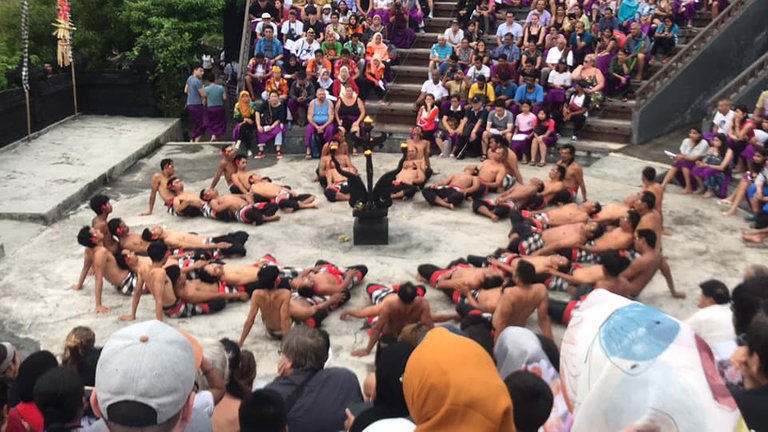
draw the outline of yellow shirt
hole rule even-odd
[[[479,88],[478,83],[473,83],[469,90],[468,99],[472,100],[473,97],[477,95],[485,95],[487,100],[485,104],[492,104],[495,100],[495,93],[492,85],[487,83],[486,82],[485,91],[481,91]]]

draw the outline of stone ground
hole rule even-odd
[[[285,264],[304,268],[320,258],[342,265],[364,263],[371,269],[365,281],[388,284],[416,278],[416,265],[428,262],[443,265],[459,256],[488,253],[505,243],[508,223],[494,223],[473,214],[467,206],[454,211],[428,207],[420,195],[410,202],[396,202],[390,212],[390,246],[356,247],[342,238],[351,235],[352,224],[351,209],[344,203],[328,204],[312,177],[317,162],[290,155],[278,162],[273,157],[250,163],[252,168],[300,191],[318,194],[320,208],[283,216],[281,221],[260,227],[218,223],[209,220],[175,218],[164,212],[161,203],[151,217],[136,216],[147,207],[147,186],[161,159],[169,156],[176,161],[176,170],[191,192],[207,186],[219,160],[217,148],[206,145],[167,145],[139,162],[102,189],[113,198],[114,216],[121,216],[135,231],[154,224],[205,234],[216,234],[238,229],[249,231],[248,256],[231,262],[246,264],[269,252]],[[82,248],[75,242],[75,232],[93,218],[85,203],[50,226],[14,221],[0,221],[0,241],[4,241],[7,256],[0,261],[0,338],[17,340],[27,353],[38,346],[60,354],[67,331],[77,325],[89,325],[97,334],[97,344],[103,344],[110,333],[125,325],[116,318],[130,310],[129,300],[106,287],[103,302],[113,309],[107,316],[97,316],[94,311],[92,278],[79,293],[67,289],[76,282],[82,264]],[[740,217],[724,218],[714,201],[679,194],[679,189],[672,187],[665,202],[665,219],[675,236],[664,238],[664,250],[670,262],[678,287],[688,294],[687,300],[672,300],[660,275],[655,278],[639,299],[682,319],[696,310],[697,284],[708,278],[718,278],[734,287],[746,264],[758,262],[766,256],[762,250],[745,247],[736,234],[747,225]],[[605,203],[623,199],[640,188],[639,171],[648,163],[628,156],[614,154],[594,162],[585,172],[589,198]],[[333,343],[333,364],[351,368],[361,377],[372,368],[373,356],[361,359],[352,358],[349,353],[367,343],[367,332],[360,330],[363,320],[340,321],[338,311],[324,322]],[[238,338],[249,306],[234,302],[218,315],[171,321],[201,339]],[[259,319],[245,346],[255,352],[259,365],[259,379],[267,380],[275,375],[279,344],[267,338]],[[460,169],[469,162],[434,159],[435,180]],[[453,308],[446,297],[432,289],[426,294],[434,310],[445,313]],[[396,164],[397,154],[375,154],[377,176]],[[138,313],[138,320],[152,319],[152,298],[144,298]],[[363,289],[358,288],[346,308],[356,308],[368,304]],[[526,179],[532,176],[546,177],[549,169],[522,167]],[[556,339],[561,338],[564,328],[555,325]],[[355,162],[362,169],[365,160],[356,157]],[[528,325],[537,328],[534,317]]]

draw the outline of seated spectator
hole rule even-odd
[[[334,106],[333,102],[327,99],[326,91],[322,88],[318,88],[315,93],[316,98],[309,102],[307,112],[307,125],[305,135],[306,158],[311,159],[311,142],[316,134],[321,136],[322,143],[330,141],[333,136],[334,130],[333,121],[334,123]]]
[[[540,21],[540,16],[537,11],[533,11],[529,16],[530,20],[525,23],[523,33],[524,33],[522,45],[526,47],[532,42],[536,47],[543,47],[546,34],[546,28]]]
[[[377,33],[381,34],[383,40],[388,40],[388,32],[386,27],[382,23],[383,21],[380,15],[374,15],[372,19],[370,24],[367,24],[364,41],[366,39],[369,43],[374,40],[374,38]]]
[[[764,311],[755,317],[748,326],[743,338],[745,345],[738,348],[734,353],[732,359],[742,373],[744,390],[737,389],[732,392],[734,398],[748,427],[752,430],[768,430],[768,412],[764,409],[768,401],[768,318]]]
[[[443,79],[443,85],[448,92],[449,97],[457,96],[463,108],[464,104],[468,101],[468,95],[471,85],[461,70],[457,70],[452,79],[446,76]],[[441,110],[445,110],[450,103],[446,97],[441,104]]]
[[[37,381],[47,372],[58,367],[58,363],[53,354],[47,351],[36,351],[23,360],[18,369],[15,386],[20,402],[8,412],[6,432],[16,432],[31,431],[40,432],[44,430],[44,418],[34,400],[34,388]]]
[[[453,19],[449,28],[444,31],[443,36],[445,37],[446,43],[455,49],[459,46],[461,42],[464,37],[464,33],[462,29],[460,29],[459,22],[457,19]]]
[[[541,72],[541,83],[547,83],[549,73],[557,68],[557,64],[563,61],[566,65],[566,70],[573,65],[573,52],[567,48],[567,42],[564,36],[559,36],[556,40],[555,45],[548,50],[545,62],[545,66]]]
[[[330,76],[330,71],[323,68],[320,73],[320,75],[316,81],[317,87],[325,89],[327,94],[328,99],[335,102],[337,98],[332,94],[332,90],[334,81]]]
[[[631,24],[631,31],[625,42],[625,47],[630,53],[630,64],[633,70],[636,70],[635,79],[642,80],[643,75],[650,51],[651,45],[649,38],[643,31],[639,23],[635,22]]]
[[[612,30],[607,29],[601,33],[597,41],[595,52],[596,56],[596,65],[605,76],[609,73],[611,61],[615,58],[621,44],[614,34]]]
[[[240,154],[247,155],[251,153],[255,154],[254,138],[255,124],[256,106],[249,95],[248,91],[241,91],[238,104],[235,104],[233,117],[235,121],[235,126],[233,130],[233,134],[236,140],[235,146]]]
[[[276,16],[278,11],[272,3],[267,0],[258,0],[251,3],[251,6],[249,8],[249,16],[254,24],[261,21],[264,13],[267,13],[271,16]]]
[[[569,44],[573,53],[574,63],[579,64],[583,63],[585,56],[594,52],[594,37],[586,28],[586,27],[582,22],[578,21],[576,24],[575,30],[570,36]]]
[[[366,47],[366,52],[365,56],[367,61],[370,62],[374,58],[378,58],[380,61],[385,62],[389,61],[388,45],[384,42],[384,36],[380,33],[376,33],[368,43]]]
[[[498,26],[495,34],[497,47],[498,46],[502,45],[502,38],[506,38],[506,34],[511,34],[518,45],[522,43],[523,35],[523,27],[515,21],[515,16],[513,11],[507,10],[505,14],[505,21]]]
[[[568,66],[565,60],[560,60],[557,65],[556,69],[549,73],[547,85],[548,86],[548,90],[545,95],[545,107],[551,112],[559,112],[566,99],[566,90],[571,87],[572,79],[572,75],[568,70]]]
[[[341,58],[340,58],[334,62],[333,77],[339,78],[340,70],[343,66],[347,68],[347,74],[353,81],[358,79],[361,73],[356,60],[352,58],[349,50],[344,47],[341,51]]]
[[[266,33],[267,29],[272,29],[273,36],[277,34],[278,28],[277,24],[273,21],[272,14],[267,12],[261,13],[261,21],[256,24],[255,29],[255,33],[258,39],[260,40],[266,37]]]
[[[519,63],[521,56],[520,48],[513,43],[513,36],[511,33],[507,33],[504,37],[503,42],[494,49],[491,57],[497,60],[503,56],[509,64],[516,68]],[[482,54],[478,56],[482,59]],[[475,58],[477,58],[477,51],[476,54]]]
[[[360,138],[360,128],[364,119],[366,114],[365,105],[362,99],[358,98],[358,93],[352,85],[353,81],[342,88],[338,102],[335,105],[335,117],[338,126],[344,128],[345,133],[354,135]],[[357,150],[353,146],[353,151]]]
[[[514,430],[513,410],[511,400],[502,380],[494,370],[494,364],[487,352],[477,343],[465,337],[454,334],[443,328],[438,327],[430,331],[412,353],[403,375],[403,390],[410,415],[419,430],[438,431],[458,430],[479,432],[508,431]],[[437,393],[444,397],[434,397]]]
[[[516,431],[521,432],[537,432],[549,419],[554,400],[552,391],[545,381],[537,374],[524,370],[518,370],[507,376],[504,381],[515,408],[514,419]]]
[[[472,15],[472,21],[475,22],[479,32],[485,33],[494,29],[496,21],[495,5],[495,1],[489,0],[479,0]]]
[[[768,167],[766,167],[766,149],[758,149],[753,157],[753,166],[757,174],[750,172],[744,174],[739,184],[732,194],[726,198],[719,201],[718,204],[729,207],[728,211],[721,213],[725,216],[734,216],[741,203],[748,194],[752,197],[748,201],[749,206],[755,214],[766,211],[762,208],[768,209],[768,204],[762,203],[762,196],[768,196],[768,190],[763,186],[768,184]],[[756,196],[760,198],[755,199]]]
[[[531,156],[529,164],[533,166],[535,162],[537,155],[540,155],[540,161],[537,166],[542,167],[546,166],[546,157],[548,148],[554,147],[557,142],[556,124],[547,110],[543,109],[537,113],[537,122],[534,128],[531,146]]]
[[[521,55],[521,63],[524,64],[529,63],[533,65],[533,69],[537,72],[537,80],[540,79],[538,75],[542,67],[542,55],[535,44],[532,42],[528,42],[525,47]]]
[[[515,152],[517,157],[523,164],[527,163],[530,152],[530,148],[533,136],[533,132],[537,121],[537,116],[531,112],[532,104],[528,99],[523,99],[520,103],[520,113],[515,116],[515,123],[514,133],[509,147]]]
[[[583,81],[585,91],[590,95],[590,109],[599,109],[604,101],[605,78],[602,72],[596,66],[596,58],[594,54],[589,54],[584,59],[584,63],[576,68],[571,75],[574,82],[579,81]]]
[[[282,77],[282,69],[278,66],[273,66],[272,71],[272,77],[268,79],[265,86],[265,91],[261,93],[262,100],[268,100],[269,94],[272,92],[276,92],[282,104],[287,100],[289,92],[289,88],[287,80]]]
[[[35,403],[42,414],[44,421],[44,429],[49,432],[64,431],[76,431],[81,430],[81,419],[84,413],[84,403],[85,395],[83,383],[78,374],[70,368],[53,368],[48,371],[37,380],[33,390]]]
[[[431,47],[430,53],[430,57],[429,70],[440,67],[443,63],[447,61],[452,54],[453,56],[453,48],[446,43],[446,39],[444,35],[440,34],[437,38],[438,42]]]
[[[361,33],[355,32],[351,36],[349,41],[344,44],[343,49],[349,51],[351,60],[355,61],[357,64],[357,68],[358,72],[362,71],[365,67],[365,60],[366,48],[365,44],[361,42]]]
[[[517,79],[517,71],[514,65],[510,64],[507,60],[505,56],[501,56],[494,67],[491,76],[491,81],[494,85],[498,85],[502,83],[510,83],[508,82],[516,83]]]
[[[351,13],[346,20],[343,15],[340,11],[340,21],[346,25],[347,29],[346,33],[347,35],[346,41],[351,40],[351,35],[358,33],[358,35],[362,35],[365,31],[365,27],[361,24],[357,15]]]
[[[258,153],[254,158],[259,159],[265,157],[265,147],[267,143],[274,142],[277,160],[283,158],[282,149],[283,134],[287,120],[286,106],[281,100],[277,91],[270,91],[267,102],[262,104],[259,109],[259,113],[256,117],[256,124],[258,139]]]
[[[680,146],[680,153],[675,156],[672,166],[666,175],[662,183],[662,187],[666,187],[676,176],[681,170],[684,180],[684,193],[689,194],[693,192],[691,175],[691,171],[695,166],[696,162],[702,159],[709,149],[709,144],[702,136],[700,129],[696,128],[691,128],[688,138],[684,139]]]
[[[525,78],[524,84],[517,89],[514,100],[519,105],[523,103],[523,101],[527,101],[531,104],[541,104],[544,100],[544,90],[542,86],[536,83],[536,79],[531,76]]]
[[[330,29],[326,29],[325,38],[321,45],[321,49],[326,59],[332,64],[339,60],[341,55],[342,45],[338,40],[335,33]]]
[[[332,14],[333,8],[330,3],[325,0],[316,1],[316,5],[321,6],[321,11],[319,20],[322,24],[326,26],[332,23]]]
[[[275,391],[281,395],[286,403],[289,431],[294,432],[321,431],[335,431],[343,429],[346,408],[363,400],[358,381],[354,373],[346,369],[334,367],[324,368],[328,355],[330,344],[328,337],[319,330],[295,325],[283,339],[281,356],[278,367],[279,376],[265,388]],[[299,386],[304,390],[297,393]]]
[[[328,32],[330,31],[336,41],[343,42],[346,38],[346,26],[340,23],[340,17],[339,12],[331,12],[331,22],[325,27],[326,41],[329,37]],[[340,52],[340,48],[338,51]]]
[[[631,88],[631,69],[629,61],[629,52],[626,50],[622,50],[611,60],[609,73],[607,76],[607,92],[608,96],[626,101]]]
[[[444,99],[447,100],[448,95],[448,91],[440,80],[441,74],[436,70],[432,70],[430,79],[426,80],[422,85],[419,95],[413,106],[414,110],[417,110],[423,104],[424,100],[428,94],[431,94],[438,105],[442,103]]]
[[[450,79],[459,71],[463,71],[464,69],[458,62],[458,57],[456,54],[452,54],[443,62],[437,67],[429,70],[437,70],[441,76]]]
[[[294,44],[300,40],[304,31],[303,21],[297,20],[297,9],[290,9],[288,13],[288,19],[283,22],[280,27],[280,33],[282,36],[282,42],[285,50],[293,52]]]
[[[487,157],[489,141],[492,136],[499,135],[509,144],[512,140],[514,125],[514,115],[507,110],[503,100],[496,100],[494,104],[494,108],[489,114],[486,122],[485,129],[482,134],[482,153],[481,160],[485,160]]]
[[[303,26],[307,34],[311,28],[316,35],[318,36],[319,42],[323,42],[325,24],[322,20],[317,12],[317,8],[315,5],[309,4],[304,9],[305,20],[304,21]]]
[[[224,432],[238,429],[238,412],[243,398],[249,395],[256,375],[257,367],[253,353],[247,350],[241,350],[237,343],[228,339],[222,339],[220,342],[227,354],[228,362],[228,372],[224,375],[226,383],[226,391],[222,399],[216,406],[211,420],[214,432]]]
[[[370,98],[371,91],[375,92],[381,104],[385,104],[384,97],[386,90],[384,79],[385,69],[384,65],[379,57],[375,57],[369,61],[366,67],[364,77],[360,81],[361,92],[360,96],[366,99]]]
[[[462,40],[459,46],[455,50],[455,54],[457,58],[457,62],[460,67],[465,69],[471,66],[470,60],[474,51],[469,42],[465,36]]]
[[[305,70],[299,70],[296,74],[296,78],[289,92],[288,106],[292,119],[300,126],[306,125],[306,113],[310,101],[316,90],[314,85],[311,81],[307,79]],[[303,112],[299,112],[300,108]]]
[[[490,51],[488,50],[484,41],[479,39],[470,60],[470,64],[474,64],[475,58],[485,59],[486,57],[491,55]]]
[[[515,101],[514,100],[518,87],[518,86],[513,79],[508,79],[506,80],[501,80],[494,88],[494,90],[497,100],[502,100],[507,108],[514,105]]]
[[[266,59],[263,53],[257,53],[248,63],[246,69],[245,80],[247,88],[252,99],[258,98],[263,90],[267,80],[272,76],[272,64],[271,60]]]
[[[347,66],[342,66],[339,70],[336,75],[336,79],[334,80],[332,89],[332,93],[336,98],[340,97],[343,88],[350,86],[355,93],[359,94],[360,90],[355,80],[356,78],[351,75],[350,70]],[[350,62],[355,68],[357,70],[354,62]]]
[[[306,32],[304,37],[294,43],[292,52],[296,55],[302,65],[306,66],[307,62],[315,58],[315,52],[321,49],[320,43],[315,38],[316,33],[314,29],[310,28]]]
[[[660,55],[663,63],[666,63],[671,55],[672,51],[678,42],[678,37],[679,29],[677,24],[675,24],[672,17],[664,17],[664,21],[656,29],[653,42],[651,49],[651,55],[654,56]]]
[[[520,65],[518,76],[518,85],[520,86],[524,85],[527,78],[531,78],[537,83],[539,83],[540,75],[539,71],[537,71],[532,63],[527,62]]]
[[[76,370],[79,362],[86,353],[94,348],[95,342],[95,334],[89,327],[77,326],[70,331],[65,340],[64,350],[61,359],[61,366],[67,368]]]
[[[764,123],[768,118],[768,90],[764,90],[766,91],[761,92],[757,100],[755,108],[753,115],[755,119],[762,119]],[[764,125],[763,129],[765,132],[766,128]]]
[[[598,30],[601,34],[607,29],[613,31],[618,31],[620,28],[620,23],[618,19],[614,16],[613,9],[607,7],[604,12],[602,17],[598,20]]]
[[[0,342],[0,380],[12,381],[16,378],[21,361],[19,352],[10,342]]]
[[[711,347],[717,361],[730,359],[735,347],[736,336],[733,329],[733,316],[730,306],[730,294],[727,286],[719,280],[711,279],[699,284],[701,292],[697,305],[699,309],[685,321],[697,335],[705,341]]]
[[[468,23],[464,32],[465,36],[469,43],[469,45],[472,49],[476,49],[478,42],[482,40],[483,32],[479,30],[479,27],[476,21],[473,20]]]
[[[275,31],[270,27],[265,29],[264,37],[257,42],[256,47],[256,53],[262,55],[273,63],[280,65],[283,63],[283,46],[279,39],[275,38]]]
[[[239,408],[239,428],[240,432],[286,432],[288,428],[287,408],[282,396],[277,391],[266,389],[261,389],[248,394],[243,399],[243,401]]]
[[[481,58],[474,58],[474,65],[467,71],[466,75],[469,80],[473,83],[478,81],[478,77],[481,75],[485,77],[485,81],[489,83],[491,76],[490,68],[488,66],[484,65]]]
[[[458,144],[460,155],[463,154],[462,150],[467,152],[469,156],[477,156],[482,155],[481,141],[482,133],[485,127],[485,122],[487,121],[488,113],[484,106],[484,101],[482,96],[473,96],[471,99],[471,106],[466,107],[464,111],[464,116],[458,127],[461,131]],[[472,86],[479,84],[477,83]]]
[[[409,417],[408,407],[404,398],[402,378],[409,358],[414,349],[412,345],[406,342],[394,342],[386,345],[380,345],[376,353],[375,366],[375,384],[373,406],[363,411],[354,418],[350,430],[352,432],[361,432],[370,427],[380,427],[384,424],[381,420],[400,418],[404,420]]]
[[[710,146],[702,159],[695,162],[695,167],[691,168],[691,173],[702,187],[701,193],[707,198],[714,196],[723,198],[727,195],[727,191],[731,176],[730,172],[730,168],[733,161],[733,151],[727,145],[727,139],[725,135],[719,134],[710,141]]]
[[[570,97],[567,104],[563,105],[562,117],[562,121],[557,123],[573,122],[573,134],[570,140],[576,141],[578,136],[585,126],[590,106],[590,94],[586,93],[585,88],[587,83],[583,81],[575,81],[575,92]]]
[[[754,137],[755,122],[748,117],[749,113],[745,105],[737,105],[734,110],[734,115],[730,129],[726,132],[730,140],[729,144],[734,151],[734,157],[736,161],[736,171],[743,171],[745,163],[749,171],[752,171],[751,162],[751,158],[756,148],[751,143]]]
[[[282,74],[283,78],[287,81],[289,87],[289,91],[296,79],[296,74],[300,71],[304,72],[304,68],[299,61],[295,54],[291,53],[288,58],[288,61],[283,64],[282,70]]]
[[[332,67],[331,63],[325,56],[323,50],[319,49],[314,52],[314,57],[307,62],[306,67],[306,75],[308,79],[312,80],[316,80],[320,77],[322,70],[332,71]]]
[[[477,81],[470,86],[468,94],[468,98],[472,100],[476,98],[480,99],[483,103],[488,104],[493,104],[496,98],[493,86],[486,82],[485,75],[479,74],[477,77]]]
[[[441,110],[440,129],[441,129],[436,138],[436,142],[441,151],[440,158],[449,157],[455,157],[453,150],[458,147],[459,140],[462,130],[460,126],[464,117],[464,110],[461,105],[459,96],[455,94],[450,97],[449,106]]]

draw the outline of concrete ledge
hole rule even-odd
[[[2,157],[6,159],[6,165],[0,164],[0,177],[6,180],[0,190],[11,191],[0,208],[0,218],[49,224],[59,219],[110,180],[118,176],[135,163],[169,141],[181,139],[182,135],[181,121],[176,119],[136,119],[89,116],[82,116],[77,120],[64,123],[26,146],[22,143],[9,151],[2,152]],[[143,126],[143,122],[151,122],[151,126]],[[90,128],[99,133],[90,133]],[[137,145],[134,140],[143,140]]]

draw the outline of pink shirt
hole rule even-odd
[[[515,121],[515,126],[517,127],[518,131],[523,133],[531,131],[534,127],[537,122],[537,116],[532,113],[525,114],[521,113],[516,116]]]

